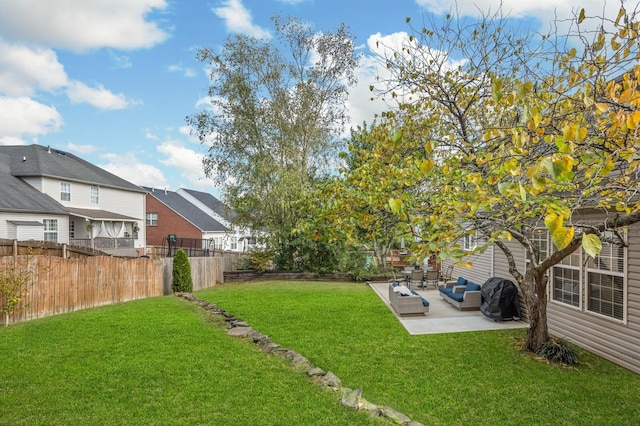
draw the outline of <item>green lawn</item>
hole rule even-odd
[[[0,392],[1,424],[48,425],[93,424],[347,425],[374,424],[368,414],[343,408],[334,395],[311,384],[305,375],[294,371],[283,358],[263,354],[248,340],[227,337],[221,319],[207,316],[202,309],[180,298],[168,296],[83,311],[0,328]],[[275,342],[299,352],[317,366],[334,372],[348,388],[363,388],[363,397],[376,404],[390,406],[424,424],[461,425],[574,425],[640,425],[640,377],[588,353],[580,352],[582,364],[576,368],[561,368],[541,362],[521,352],[518,346],[525,333],[521,330],[410,336],[370,288],[362,284],[282,282],[258,282],[221,286],[195,293],[198,297],[210,301],[241,318]]]

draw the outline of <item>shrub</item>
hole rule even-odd
[[[262,273],[269,269],[272,269],[273,261],[273,253],[266,249],[252,249],[242,260],[238,265],[238,269],[251,269],[255,270],[259,273]]]
[[[565,342],[561,340],[551,339],[542,345],[542,347],[535,353],[551,362],[561,363],[569,365],[576,365],[580,362],[577,353]]]
[[[14,259],[13,264],[5,266],[0,272],[0,313],[4,313],[4,319],[5,327],[9,322],[9,317],[20,310],[28,307],[28,304],[20,305],[29,292],[29,288],[34,284],[30,270],[31,257],[27,257],[26,263],[19,263]]]
[[[173,292],[189,292],[193,291],[193,287],[190,264],[187,256],[183,249],[178,249],[174,258],[173,264],[172,287]]]

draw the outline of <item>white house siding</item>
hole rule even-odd
[[[98,209],[120,214],[137,219],[138,227],[139,228],[138,237],[135,241],[135,248],[141,248],[145,246],[146,237],[145,232],[145,192],[137,192],[66,180],[62,179],[43,178],[41,184],[43,191],[58,201],[66,207],[92,209]],[[71,184],[71,201],[64,201],[60,199],[60,182],[67,182]],[[91,186],[99,186],[98,200],[98,204],[91,204]],[[84,227],[76,223],[75,231],[77,238],[89,237]],[[123,229],[120,236],[124,235],[124,229]],[[105,232],[102,236],[108,236]]]
[[[635,372],[640,374],[640,226],[636,225],[628,229],[628,236],[629,246],[627,250],[626,268],[626,320],[623,322],[550,300],[548,306],[548,320],[549,330],[551,334],[562,338]],[[586,295],[582,293],[582,304]]]
[[[461,276],[471,281],[481,285],[489,278],[493,276],[493,265],[492,263],[494,247],[489,247],[485,252],[469,256],[464,259],[463,262],[471,262],[473,266],[470,268],[454,264],[452,275],[453,279]],[[442,272],[445,272],[446,268],[451,265],[451,261],[444,261],[441,266]]]
[[[16,222],[21,221],[33,221],[43,223],[43,219],[56,219],[58,222],[58,243],[69,243],[69,238],[68,217],[63,215],[38,214],[20,213],[0,213],[0,238],[26,240],[32,239],[35,240],[43,240],[43,227],[26,227],[22,226],[18,227],[9,223],[12,221]]]
[[[494,247],[494,251],[495,255],[493,260],[494,276],[508,279],[515,282],[515,279],[509,271],[509,266],[505,255],[499,247]],[[524,249],[521,244],[517,243],[514,241],[505,241],[505,243],[512,253],[516,261],[519,271],[524,274],[525,270],[525,254]]]

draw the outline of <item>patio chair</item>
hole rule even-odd
[[[423,271],[421,270],[413,270],[412,272],[411,270],[410,280],[410,284],[411,286],[416,285],[421,288],[425,287],[424,286],[423,281]]]
[[[447,282],[452,280],[453,269],[453,265],[449,265],[446,269],[444,273],[440,275],[439,282],[440,280],[444,286]]]
[[[424,278],[426,285],[432,284],[435,288],[437,288],[439,283],[440,275],[438,270],[427,270]]]

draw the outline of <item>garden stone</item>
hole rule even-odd
[[[318,367],[314,367],[307,371],[307,375],[310,377],[324,376],[326,374],[324,370]]]
[[[387,418],[397,423],[402,424],[408,424],[412,421],[409,417],[389,407],[382,407],[382,415]]]
[[[228,330],[228,335],[236,337],[246,337],[250,334],[253,329],[250,327],[235,327]]]
[[[341,381],[333,372],[329,371],[320,380],[323,385],[323,386],[336,388],[340,387],[341,383]]]
[[[344,406],[355,409],[358,409],[362,392],[362,388],[357,388],[359,389],[353,390],[342,397],[341,402]]]

